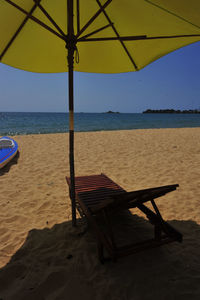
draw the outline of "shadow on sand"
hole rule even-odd
[[[83,234],[84,224],[82,220],[78,220],[78,228],[72,228],[70,221],[55,225],[51,228],[34,229],[29,232],[26,241],[18,251],[14,254],[9,263],[0,270],[0,299],[7,300],[36,300],[67,299],[71,300],[84,299],[111,300],[118,299],[122,300],[171,299],[199,299],[200,291],[200,261],[199,257],[200,241],[200,226],[192,221],[167,221],[183,234],[183,243],[173,243],[157,248],[145,251],[120,259],[116,263],[110,262],[103,265],[98,262],[96,242],[90,230]],[[142,236],[145,240],[152,232],[152,226],[144,218],[129,214],[114,216],[113,221],[119,240],[138,241]]]
[[[14,165],[18,163],[18,158],[19,160],[20,155],[19,151],[18,151],[13,159],[1,169],[0,170],[0,176],[2,176],[7,173],[9,172],[10,168]]]

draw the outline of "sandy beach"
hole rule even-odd
[[[129,191],[171,184],[179,184],[178,190],[156,200],[163,217],[167,221],[183,234],[183,243],[174,243],[123,258],[116,263],[110,262],[103,265],[97,259],[96,242],[90,230],[83,235],[80,234],[86,225],[79,219],[77,228],[71,228],[71,208],[65,176],[69,175],[68,152],[68,134],[53,134],[18,136],[13,137],[19,144],[19,155],[10,164],[0,171],[0,185],[1,189],[0,204],[0,300],[62,300],[66,299],[73,300],[79,299],[86,300],[143,300],[200,299],[200,188],[200,128],[181,128],[179,129],[155,129],[124,131],[111,131],[76,133],[75,138],[75,164],[77,176],[104,173],[125,189]],[[127,230],[134,240],[138,233],[144,233],[152,227],[138,210],[131,210],[132,215],[129,221],[123,223],[121,227],[121,233]]]

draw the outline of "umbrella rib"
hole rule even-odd
[[[149,0],[145,0],[146,2],[166,12],[178,18],[187,23],[192,25],[193,26],[198,27],[196,28],[200,29],[200,26],[197,25],[191,22],[176,14],[171,11],[170,11],[167,9],[158,5],[159,4],[153,3],[153,2]]]
[[[37,18],[31,15],[29,15],[29,13],[21,7],[12,1],[10,0],[3,0],[5,1],[9,4],[13,6],[23,13],[28,16],[28,18],[32,20],[47,30],[54,34],[60,38],[65,41],[66,40],[66,36],[64,36],[60,34],[56,31],[41,21]]]
[[[65,36],[65,33],[63,31],[53,19],[44,8],[39,2],[38,6],[40,9],[49,20],[55,27],[60,33],[61,35]],[[37,3],[39,1],[37,0],[33,0]]]
[[[105,4],[102,6],[101,4],[100,8],[90,19],[80,30],[76,37],[78,38],[94,21],[103,11],[104,13],[104,9],[110,4],[112,0],[107,0]]]
[[[121,44],[129,58],[136,70],[138,70],[138,68],[133,58],[127,48],[123,41],[121,40],[120,36],[113,23],[109,17],[105,10],[101,4],[99,0],[96,0],[100,8],[102,8],[104,14],[107,20],[111,26],[113,30]]]
[[[165,39],[176,38],[191,37],[199,37],[200,35],[200,34],[192,34],[190,35],[182,35],[168,36],[161,36],[147,37],[146,40],[155,39]]]
[[[3,50],[0,56],[0,62],[10,47],[13,43],[16,38],[19,34],[26,23],[29,19],[29,17],[34,11],[37,8],[38,4],[39,3],[35,4],[34,5],[25,18],[16,31],[10,40],[7,44],[5,48]]]
[[[111,24],[107,24],[109,25],[106,25],[88,34],[84,36],[83,36],[79,39],[77,40],[80,41],[86,39],[86,38],[95,34],[111,26]]]
[[[100,41],[110,41],[117,40],[126,41],[143,40],[160,39],[178,38],[189,37],[199,37],[200,35],[200,34],[194,34],[190,35],[185,35],[167,36],[157,36],[149,37],[145,35],[137,36],[130,36],[112,37],[108,37],[96,38],[92,38],[86,39],[85,37],[78,39],[78,41],[83,42]]]
[[[79,34],[80,30],[80,5],[79,0],[76,1],[77,5],[77,34]]]
[[[125,41],[142,40],[147,39],[147,36],[146,35],[143,35],[139,36],[130,36],[122,37],[124,36],[116,37],[109,37],[95,38],[91,38],[87,39],[84,37],[77,40],[81,42],[100,41],[111,41],[115,40],[120,41]]]

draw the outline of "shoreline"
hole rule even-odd
[[[74,117],[74,127],[76,132],[90,132],[128,130],[176,128],[200,128],[200,114],[153,114],[131,113],[114,114],[100,113],[77,113]],[[69,123],[68,118],[64,113],[60,114],[56,113],[21,113],[5,114],[0,117],[0,135],[9,135],[13,136],[17,135],[38,134],[64,133],[68,132]]]
[[[128,131],[138,131],[155,130],[168,130],[185,129],[199,129],[200,127],[194,126],[196,127],[173,127],[155,128],[144,128],[126,129],[122,129],[104,130],[100,130],[82,131],[74,131],[74,134],[81,133],[90,133],[107,132],[114,132],[123,131],[121,132]],[[41,133],[37,133],[19,134],[11,134],[13,135],[7,134],[1,134],[0,132],[0,136],[6,136],[15,137],[19,136],[42,135],[51,135],[60,134],[67,134],[70,132],[68,131],[64,132],[57,132]]]

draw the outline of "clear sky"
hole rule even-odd
[[[75,112],[104,112],[109,110],[123,112],[141,112],[147,108],[156,109],[163,109],[167,108],[180,109],[200,109],[200,41],[171,53],[144,68],[144,69],[138,72],[115,74],[99,74],[75,73]],[[40,74],[27,72],[15,69],[0,63],[0,111],[33,112],[68,112],[68,92],[67,73],[55,74]]]

